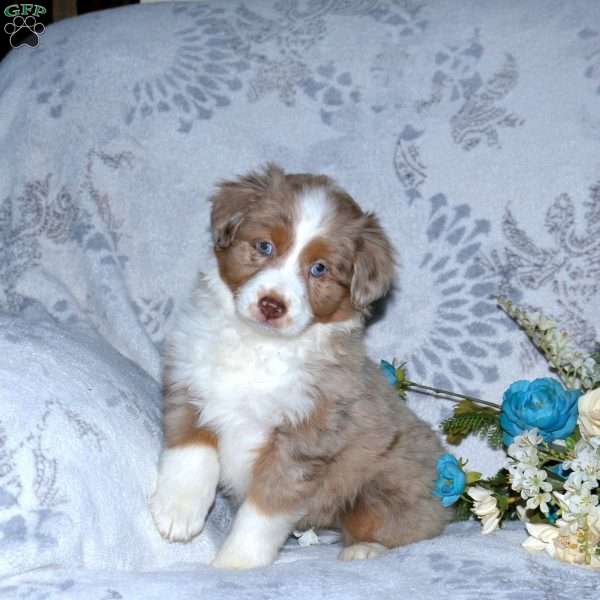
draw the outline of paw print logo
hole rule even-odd
[[[33,15],[29,15],[25,17],[18,15],[13,18],[11,22],[6,23],[4,27],[4,32],[10,36],[9,41],[12,48],[16,48],[22,45],[28,45],[35,48],[39,42],[39,36],[43,34],[45,30],[45,26],[41,23],[37,22]]]

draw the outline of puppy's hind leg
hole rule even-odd
[[[382,544],[375,542],[358,542],[345,547],[340,553],[338,557],[341,560],[347,561],[352,560],[359,560],[375,558],[386,552],[387,548]]]
[[[346,546],[338,558],[345,560],[374,558],[383,554],[388,549],[408,544],[439,535],[450,520],[451,513],[443,508],[437,499],[423,494],[409,502],[399,491],[394,492],[387,489],[386,493],[366,493],[359,497],[352,507],[339,516]]]
[[[355,560],[376,558],[384,553],[388,548],[377,540],[381,537],[381,530],[385,521],[382,511],[371,505],[360,496],[351,509],[343,512],[340,517],[344,539],[345,547],[337,557],[341,560]]]

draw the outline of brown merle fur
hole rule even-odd
[[[284,424],[274,429],[265,444],[258,450],[247,497],[264,513],[301,513],[305,515],[298,527],[341,526],[346,544],[359,541],[378,542],[390,548],[440,534],[451,516],[432,495],[436,459],[443,451],[433,431],[411,412],[366,354],[363,338],[362,317],[353,328],[332,334],[326,345],[314,351],[306,366],[315,383],[305,391],[314,399],[314,411],[302,424]],[[392,282],[394,263],[392,247],[374,215],[363,212],[352,198],[327,177],[303,174],[287,175],[272,163],[261,172],[253,172],[235,181],[222,183],[213,199],[211,225],[220,275],[233,293],[264,266],[282,260],[293,243],[297,195],[304,189],[322,185],[332,201],[332,216],[326,233],[310,242],[300,254],[299,269],[306,274],[311,263],[320,259],[330,268],[325,278],[307,281],[315,323],[344,322],[367,313],[371,303],[386,294]],[[216,435],[196,428],[197,416],[189,403],[191,391],[169,380],[169,356],[167,359],[165,424],[168,445],[191,443],[217,444]],[[263,257],[256,249],[256,241],[264,239],[275,243],[274,257]]]
[[[232,182],[223,182],[213,198],[212,225],[215,250],[221,276],[233,292],[265,266],[275,264],[285,258],[294,241],[294,225],[299,216],[297,204],[299,192],[320,186],[326,190],[332,205],[332,214],[323,235],[313,241],[303,250],[299,268],[307,282],[311,304],[316,321],[321,323],[347,320],[357,312],[367,312],[372,302],[386,294],[391,285],[394,271],[394,255],[392,247],[374,215],[363,212],[352,198],[327,177],[304,174],[285,175],[277,165],[269,164],[263,173],[252,173]],[[308,270],[311,262],[323,261],[328,267],[327,275],[318,279],[309,277]],[[276,248],[273,257],[264,257],[255,246],[261,240],[271,241]]]

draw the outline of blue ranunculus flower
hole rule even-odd
[[[577,401],[581,394],[581,390],[569,390],[564,388],[559,381],[551,378],[545,378],[532,381],[521,380],[514,383],[504,392],[500,421],[504,433],[503,438],[504,444],[508,446],[513,441],[514,437],[530,429],[537,428],[541,436],[548,442],[557,439],[564,439],[574,430],[577,420]]]
[[[382,359],[379,366],[384,375],[391,385],[395,385],[397,382],[396,372],[396,368],[390,363]]]
[[[439,458],[437,462],[437,473],[438,477],[435,483],[435,487],[433,495],[439,497],[444,507],[448,507],[456,502],[460,497],[464,491],[466,483],[466,476],[460,465],[459,461],[452,454],[446,453]]]

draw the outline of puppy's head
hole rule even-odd
[[[237,312],[241,317],[267,331],[287,336],[299,335],[314,323],[331,323],[350,319],[358,313],[366,313],[373,302],[387,293],[391,284],[394,270],[393,248],[375,217],[361,210],[354,200],[328,177],[303,174],[286,174],[277,165],[269,164],[263,171],[251,173],[234,181],[222,182],[212,200],[211,222],[214,246],[221,278],[233,293]]]

